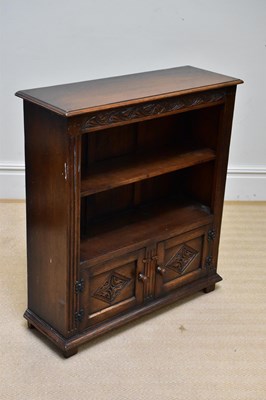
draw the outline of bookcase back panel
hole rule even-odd
[[[114,218],[117,213],[124,213],[132,211],[137,208],[152,203],[157,202],[164,198],[170,198],[174,196],[178,199],[184,196],[184,192],[181,184],[184,176],[179,171],[175,172],[144,180],[143,181],[102,192],[82,198],[81,205],[81,235],[83,236],[87,234],[92,235],[97,224],[97,220],[101,222],[110,218]]]
[[[131,153],[136,151],[137,124],[129,124],[124,126],[107,129],[82,136],[83,144],[83,166],[85,162],[89,165],[95,162],[105,160],[109,158],[117,157]]]
[[[82,177],[89,173],[93,165],[97,165],[100,169],[100,163],[104,161],[110,160],[110,167],[112,167],[112,162],[120,157],[128,155],[134,156],[138,161],[138,155],[147,154],[154,154],[161,153],[163,149],[175,149],[177,153],[187,150],[191,150],[199,148],[208,148],[216,151],[219,123],[223,108],[222,104],[201,110],[195,110],[136,123],[130,123],[126,125],[111,128],[82,135]]]
[[[188,113],[189,119],[188,125],[190,134],[187,136],[187,140],[194,144],[194,146],[199,147],[207,147],[213,150],[217,151],[217,140],[219,132],[219,125],[224,107],[224,105],[217,105],[205,109],[195,110]]]
[[[212,198],[213,194],[214,180],[215,162],[208,162],[186,169],[182,171],[182,187],[187,196],[210,208],[212,212]]]
[[[178,171],[162,175],[135,183],[99,193],[82,198],[81,205],[81,237],[92,236],[98,233],[98,222],[100,222],[103,230],[105,220],[109,229],[110,225],[107,223],[110,219],[114,220],[113,226],[115,227],[117,223],[114,216],[118,215],[122,216],[122,221],[127,218],[127,213],[132,213],[140,207],[162,201],[164,199],[175,199],[177,203],[181,201],[192,200],[212,210],[212,194],[214,182],[214,162],[208,162]],[[120,217],[117,221],[121,221]]]

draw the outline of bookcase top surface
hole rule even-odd
[[[57,113],[68,117],[94,111],[125,105],[171,97],[200,91],[237,85],[244,82],[242,80],[189,66],[133,74],[74,83],[19,91],[15,95]]]

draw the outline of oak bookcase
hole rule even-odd
[[[35,327],[46,336],[68,357],[76,353],[79,345],[125,323],[199,290],[210,292],[221,279],[216,270],[226,174],[236,86],[241,80],[188,66],[157,71],[16,92],[24,101],[26,180],[28,289],[28,308],[24,314],[30,328]]]

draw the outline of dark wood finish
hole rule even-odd
[[[212,284],[207,287],[203,289],[204,293],[209,293],[215,290],[215,283]]]
[[[62,352],[66,358],[76,353],[79,345],[112,329],[199,290],[209,293],[222,278],[216,273],[225,182],[236,86],[241,80],[189,67],[166,70],[19,92],[18,96],[24,98],[27,215],[28,297],[28,309],[24,312],[30,328],[35,327],[52,341]]]
[[[28,275],[28,307],[54,327],[61,333],[67,336],[68,329],[69,297],[68,289],[70,261],[68,237],[66,233],[70,226],[70,203],[67,165],[69,165],[69,138],[64,134],[66,127],[66,121],[57,115],[30,103],[26,102],[24,106],[25,116],[25,148],[26,170],[26,193],[29,194],[26,205],[27,217],[27,243]]]
[[[27,325],[29,329],[35,329],[35,326],[33,325],[28,321],[27,320]]]
[[[143,153],[137,156],[133,155],[121,157],[98,163],[92,167],[88,166],[88,172],[81,182],[81,196],[85,196],[111,189],[157,176],[181,169],[215,159],[215,154],[211,149],[205,148],[189,151],[184,150],[179,153],[174,149],[167,149],[158,154],[158,152],[149,154]]]
[[[65,351],[73,350],[75,355],[79,346],[114,329],[122,326],[143,316],[190,295],[205,289],[207,287],[213,287],[214,284],[221,281],[222,279],[217,273],[211,274],[213,275],[203,277],[183,286],[176,290],[160,298],[155,299],[152,301],[145,302],[141,307],[137,307],[130,310],[128,312],[108,320],[96,327],[92,327],[79,334],[77,334],[67,339],[56,331],[43,320],[34,313],[28,309],[25,311],[24,317],[29,321],[44,335],[48,338],[60,349],[64,355]]]
[[[156,297],[160,296],[175,289],[204,275],[208,274],[206,259],[209,253],[208,231],[211,229],[211,225],[207,225],[206,227],[191,231],[186,234],[177,236],[158,243],[158,248],[157,252],[158,256],[158,265],[156,277],[155,292]]]
[[[152,242],[167,238],[185,231],[189,231],[198,227],[206,225],[212,222],[213,218],[208,209],[197,203],[186,201],[179,202],[175,199],[162,200],[145,206],[135,208],[127,212],[117,213],[111,217],[102,221],[90,224],[89,236],[81,241],[80,252],[82,265],[90,265],[95,261],[92,259],[101,257],[102,260],[105,255],[108,257],[119,254],[125,251],[132,251],[147,245]]]
[[[53,111],[66,116],[79,115],[96,109],[113,108],[122,103],[137,103],[172,96],[176,94],[183,94],[203,90],[201,91],[224,87],[233,86],[242,82],[241,80],[208,71],[203,70],[189,66],[174,68],[169,69],[122,76],[77,83],[61,85],[37,89],[26,90],[17,92],[17,96],[38,104]]]
[[[78,350],[77,346],[76,348],[72,348],[68,350],[63,350],[62,353],[64,357],[65,359],[66,357],[66,359],[71,357],[76,354],[77,354]]]
[[[134,253],[130,253],[125,256],[116,258],[112,258],[107,262],[98,264],[90,268],[83,268],[81,271],[81,278],[84,279],[84,289],[80,296],[80,305],[87,317],[82,320],[79,326],[81,332],[90,326],[111,318],[142,303],[143,301],[143,288],[146,276],[143,275],[144,269],[143,261],[145,254],[143,249]]]

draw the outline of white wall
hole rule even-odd
[[[14,96],[16,90],[164,68],[188,64],[244,79],[245,84],[238,87],[227,187],[227,199],[266,199],[266,109],[265,105],[266,73],[266,1],[262,0],[78,0],[0,0],[0,28],[1,32],[0,65],[0,135],[0,198],[22,198],[24,194],[24,165],[22,101]]]

